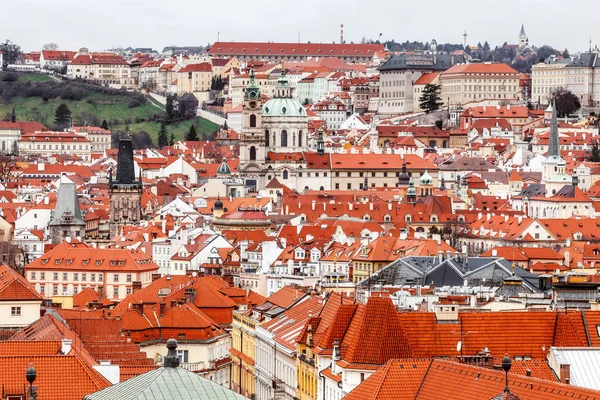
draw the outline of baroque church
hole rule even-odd
[[[240,174],[245,180],[246,189],[250,192],[255,192],[265,187],[273,178],[277,178],[281,183],[295,187],[300,183],[295,178],[302,177],[301,171],[306,168],[306,154],[309,150],[308,141],[308,115],[303,105],[293,96],[293,89],[290,85],[286,76],[285,66],[282,61],[280,75],[273,98],[263,103],[260,91],[255,79],[254,71],[250,71],[250,77],[249,82],[245,90],[242,115],[242,130],[239,143],[240,149]],[[319,154],[323,156],[324,148],[321,134],[317,145]]]

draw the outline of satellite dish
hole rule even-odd
[[[460,352],[462,348],[462,341],[459,340],[457,343],[457,346],[456,347],[458,352]]]

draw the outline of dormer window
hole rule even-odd
[[[96,260],[96,265],[99,266],[103,263],[103,260]]]

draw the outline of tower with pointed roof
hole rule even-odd
[[[524,47],[528,46],[528,38],[525,32],[524,25],[525,24],[522,24],[519,36],[519,47]]]
[[[60,179],[59,184],[60,184],[57,197],[56,207],[52,215],[51,221],[48,225],[51,242],[53,244],[58,244],[68,238],[84,238],[86,225],[81,213],[78,200],[75,183],[63,175]]]
[[[110,235],[112,239],[119,233],[124,225],[136,224],[142,219],[141,202],[141,197],[143,185],[140,171],[139,180],[136,181],[133,154],[133,146],[131,137],[127,134],[120,136],[117,159],[117,171],[116,180],[113,180],[112,169],[109,176],[110,218]]]
[[[542,163],[542,181],[546,186],[546,195],[550,196],[559,191],[563,186],[571,183],[571,177],[565,173],[566,165],[565,161],[561,157],[560,150],[558,124],[557,119],[556,104],[553,102],[551,106],[552,110],[551,124],[549,136],[549,141],[547,157]]]

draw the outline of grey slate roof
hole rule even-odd
[[[500,286],[506,278],[512,276],[512,264],[505,259],[496,257],[469,257],[465,259],[460,257],[445,258],[441,263],[438,257],[430,256],[428,257],[406,257],[398,259],[366,279],[358,283],[358,286],[367,287],[371,278],[371,284],[376,285],[380,284],[397,286],[409,284],[418,284],[427,285],[433,283],[436,287],[447,286],[463,286],[466,279],[468,286],[478,286],[483,285]],[[523,280],[523,285],[528,289],[534,292],[540,292],[538,276],[516,266],[515,274]]]
[[[437,71],[443,71],[459,63],[465,63],[464,56],[441,54],[395,54],[377,69],[381,71],[411,69]]]
[[[56,207],[49,225],[62,225],[61,219],[66,212],[70,212],[74,219],[74,221],[69,225],[85,225],[81,212],[77,196],[75,183],[65,176],[61,176],[60,180],[60,184],[57,197]]]
[[[234,392],[181,367],[173,368],[167,368],[163,367],[143,374],[86,396],[82,400],[193,400],[242,400],[246,398]]]

